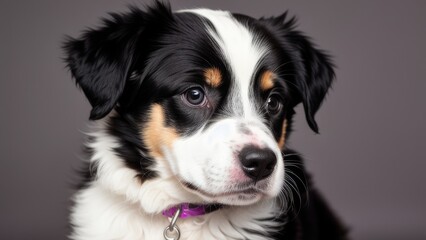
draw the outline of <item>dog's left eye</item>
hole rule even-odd
[[[281,105],[283,105],[280,97],[275,95],[273,95],[269,96],[267,100],[266,105],[267,110],[270,115],[275,115],[282,111],[281,110],[283,106]]]
[[[203,89],[199,87],[193,87],[189,89],[182,95],[182,96],[186,104],[192,106],[201,106],[205,105],[207,101],[205,93]]]

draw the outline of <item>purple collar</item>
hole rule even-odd
[[[180,207],[181,209],[181,213],[179,217],[180,218],[186,218],[199,216],[207,214],[217,210],[223,207],[223,205],[219,204],[212,204],[202,205],[186,203],[184,203],[170,208],[163,211],[162,214],[167,217],[173,217],[176,212],[177,212]]]

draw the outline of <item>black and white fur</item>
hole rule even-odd
[[[172,12],[168,5],[157,2],[145,10],[133,7],[125,14],[111,14],[102,27],[88,30],[78,39],[69,38],[65,43],[66,61],[74,77],[93,107],[90,117],[93,122],[86,146],[90,156],[84,183],[74,198],[75,204],[71,211],[72,232],[70,238],[76,240],[163,239],[163,231],[170,221],[160,214],[163,210],[182,203],[207,204],[212,203],[224,205],[221,209],[202,216],[178,220],[182,240],[239,239],[261,240],[272,239],[345,239],[345,230],[313,188],[304,171],[300,156],[284,146],[290,132],[294,106],[303,103],[308,124],[314,131],[318,131],[314,116],[334,78],[334,73],[328,56],[313,46],[308,38],[294,28],[294,18],[288,19],[286,12],[278,17],[257,19],[224,11],[197,9]],[[265,169],[257,171],[253,177],[241,159],[246,148],[267,152],[273,160]]]

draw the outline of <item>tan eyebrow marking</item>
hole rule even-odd
[[[205,79],[206,83],[213,87],[217,87],[221,85],[222,83],[222,75],[219,69],[217,68],[208,68],[210,69],[206,69],[204,73]]]
[[[272,71],[266,70],[262,75],[260,79],[260,87],[262,91],[266,91],[271,89],[272,88],[273,88],[275,80],[275,75]]]

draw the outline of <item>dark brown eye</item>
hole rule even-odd
[[[194,87],[189,89],[182,95],[187,103],[192,106],[200,106],[205,104],[206,102],[206,97],[203,89],[199,87]]]
[[[275,95],[272,95],[268,97],[266,104],[267,110],[270,115],[275,115],[279,113],[282,109],[282,103],[281,98]]]

